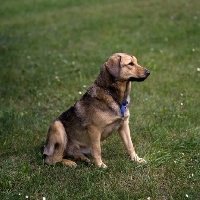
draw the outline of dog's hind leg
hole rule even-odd
[[[74,152],[74,156],[73,154],[75,160],[80,160],[88,163],[89,162],[90,162],[89,158],[86,156],[91,154],[91,149],[86,147],[85,148],[83,147],[78,149]]]
[[[89,161],[90,163],[89,157],[88,159],[85,155],[81,154],[83,155],[74,155],[74,159],[76,160],[80,160],[88,163]]]
[[[52,165],[53,165],[58,162],[62,162],[64,164],[68,166],[76,166],[76,163],[72,161],[65,159],[63,159],[65,149],[66,149],[67,142],[67,138],[65,130],[63,125],[60,121],[56,121],[52,123],[49,129],[47,137],[46,145],[43,152],[45,163]]]

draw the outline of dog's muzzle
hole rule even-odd
[[[150,71],[146,69],[145,73],[145,77],[140,78],[136,78],[132,77],[128,80],[133,82],[134,81],[141,82],[145,80],[150,74]]]

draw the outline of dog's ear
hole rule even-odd
[[[117,55],[114,55],[110,57],[105,64],[106,67],[109,73],[116,78],[119,77],[120,71],[121,60],[121,56]]]

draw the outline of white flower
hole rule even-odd
[[[46,200],[46,197],[43,197],[43,200]]]
[[[200,71],[200,68],[197,68],[197,71]]]
[[[185,195],[188,199],[189,195],[188,194]]]
[[[26,195],[25,198],[28,199],[28,195]]]
[[[193,172],[190,176],[189,174],[189,178],[192,178],[194,176]]]
[[[82,92],[81,91],[78,92],[81,96]]]
[[[183,103],[180,103],[181,106],[183,106]]]
[[[57,76],[55,76],[55,79],[58,81],[60,81],[60,78]]]

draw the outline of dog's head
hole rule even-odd
[[[137,63],[137,59],[133,56],[123,53],[115,53],[109,58],[105,64],[107,69],[110,74],[118,80],[121,81],[139,81],[137,82],[143,81],[150,75],[150,71],[144,68]]]

